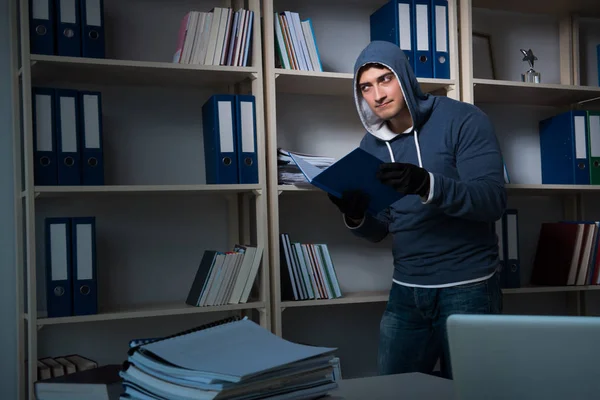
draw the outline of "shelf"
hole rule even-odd
[[[296,307],[323,306],[347,304],[386,302],[389,296],[389,291],[373,291],[371,292],[353,292],[344,294],[342,298],[330,299],[309,300],[287,301],[281,302],[281,308]]]
[[[600,87],[584,86],[576,86],[556,84],[539,84],[514,81],[510,81],[483,79],[474,79],[474,97],[475,103],[495,103],[528,105],[547,106],[567,106],[578,102],[600,98]]]
[[[121,85],[142,85],[149,86],[156,85],[213,86],[235,84],[254,77],[257,72],[255,68],[247,67],[178,64],[166,62],[154,62],[85,58],[40,55],[32,54],[31,59],[32,82],[34,85],[43,83],[47,84],[64,82],[90,84]]]
[[[600,3],[596,0],[529,0],[525,1],[521,0],[505,0],[501,1],[495,0],[472,0],[472,6],[478,8],[484,8],[525,13],[543,14],[560,15],[558,16],[566,15],[570,13],[578,13],[586,17],[596,17],[600,16]]]
[[[591,192],[600,192],[600,185],[561,185],[539,184],[507,184],[505,185],[507,192],[527,195],[529,194],[534,195],[557,194],[571,194]]]
[[[118,310],[104,312],[92,315],[49,318],[37,318],[37,326],[100,321],[106,321],[128,319],[152,317],[173,316],[177,315],[232,311],[240,310],[261,309],[265,307],[264,302],[252,302],[241,304],[233,304],[205,307],[195,307],[179,303],[145,306],[140,306]],[[27,313],[24,318],[28,319]]]
[[[600,192],[600,185],[565,185],[521,184],[506,184],[505,187],[507,192],[516,194],[529,195],[562,194],[561,193],[566,194],[592,192]],[[315,187],[302,185],[301,186],[289,185],[279,185],[277,190],[281,192],[298,193],[324,192]]]
[[[286,93],[322,95],[345,96],[353,96],[353,74],[347,73],[321,72],[280,69],[275,69],[275,77],[276,91]],[[443,90],[454,84],[454,80],[434,79],[428,79],[418,78],[423,91],[428,92]]]
[[[600,290],[600,285],[582,285],[578,286],[536,286],[516,288],[503,289],[503,294],[519,294],[548,293],[571,292],[576,292],[589,291]]]
[[[281,308],[321,306],[352,304],[370,303],[387,302],[389,295],[389,291],[377,291],[373,292],[357,292],[345,294],[342,298],[332,299],[285,301],[281,303]],[[554,293],[567,292],[576,292],[600,290],[600,285],[591,285],[587,286],[560,286],[556,287],[552,286],[511,288],[502,289],[503,294],[507,295],[514,294]]]
[[[99,195],[114,194],[153,194],[168,193],[185,194],[204,193],[208,194],[223,193],[237,193],[252,192],[259,195],[262,191],[261,185],[257,184],[236,184],[234,185],[117,185],[95,186],[36,186],[34,189],[36,197],[50,197],[67,196],[89,194]]]

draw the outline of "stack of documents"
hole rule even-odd
[[[275,335],[246,318],[233,317],[162,339],[134,342],[120,375],[123,379],[124,392],[120,399],[264,399],[311,399],[324,395],[337,387],[333,373],[335,361],[333,354],[335,348],[316,347],[292,343]]]
[[[308,184],[307,179],[298,167],[295,161],[291,158],[290,153],[308,162],[319,169],[324,169],[332,165],[336,160],[330,157],[319,156],[294,152],[279,148],[277,153],[278,157],[278,185],[285,185]]]

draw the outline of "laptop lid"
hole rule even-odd
[[[583,400],[600,398],[600,318],[596,317],[502,315],[457,315],[447,318],[447,325],[452,371],[457,400],[532,399],[572,399]]]

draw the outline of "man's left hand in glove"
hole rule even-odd
[[[404,194],[416,194],[423,198],[429,197],[430,181],[430,175],[426,170],[413,164],[407,163],[391,162],[393,163],[385,163],[381,164],[377,173],[377,178],[384,184],[391,186],[397,191]]]

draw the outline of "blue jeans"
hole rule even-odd
[[[446,328],[446,320],[449,315],[457,313],[468,314],[498,314],[502,312],[502,295],[498,272],[490,278],[484,281],[446,288],[423,288],[403,286],[393,283],[387,305],[380,323],[380,337],[378,355],[378,367],[380,375],[414,372],[431,373],[439,357],[441,362],[441,375],[451,380],[452,376]]]

